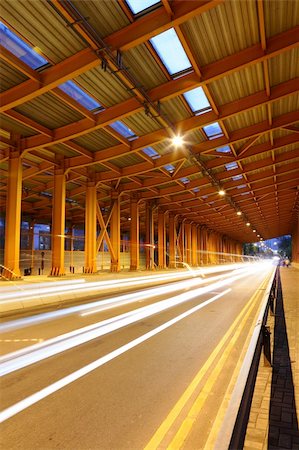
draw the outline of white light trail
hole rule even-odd
[[[30,365],[60,353],[129,325],[130,325],[155,314],[162,312],[177,305],[223,287],[233,283],[239,279],[249,274],[243,270],[229,278],[215,282],[208,286],[196,288],[170,298],[137,309],[91,325],[67,333],[31,346],[3,356],[0,359],[0,376],[3,376]],[[165,290],[170,286],[165,286],[160,288],[156,288],[144,293],[135,293],[149,297],[153,296],[152,291],[155,291],[155,295],[161,295],[161,290],[168,294],[171,292]],[[178,286],[171,286],[172,291],[178,291]],[[192,283],[195,288],[197,280],[191,279]],[[178,284],[183,285],[188,281],[177,283]],[[92,311],[89,313],[94,313],[99,311]],[[121,296],[122,300],[126,296]]]
[[[196,306],[174,318],[145,334],[139,337],[104,356],[59,380],[50,385],[15,404],[0,412],[0,424],[43,399],[84,376],[102,366],[112,360],[144,342],[154,336],[175,324],[185,318],[199,310],[218,299],[230,291],[232,289],[228,289],[223,292]]]
[[[3,332],[15,330],[24,327],[33,325],[33,324],[55,319],[68,315],[85,311],[87,312],[81,315],[88,315],[114,307],[119,306],[121,302],[125,304],[140,300],[144,300],[151,297],[164,294],[168,292],[175,291],[181,288],[187,288],[195,285],[196,284],[203,284],[211,283],[217,280],[230,276],[239,270],[248,270],[248,267],[241,266],[241,269],[236,268],[234,271],[206,279],[196,278],[180,281],[172,285],[165,285],[157,288],[153,287],[146,290],[130,293],[115,297],[92,302],[87,304],[74,306],[57,311],[53,311],[7,322],[1,325],[0,326],[0,331]],[[256,266],[249,266],[251,269]]]
[[[151,283],[157,281],[165,281],[189,277],[191,272],[193,277],[209,274],[221,271],[234,270],[246,266],[245,264],[236,264],[232,265],[228,265],[204,268],[197,269],[185,272],[173,272],[165,274],[161,274],[151,275],[129,278],[89,282],[84,279],[60,281],[59,282],[37,283],[31,284],[30,286],[22,285],[22,290],[16,290],[6,289],[8,292],[3,291],[4,295],[1,295],[1,304],[5,305],[20,300],[25,301],[26,299],[30,300],[50,297],[55,296],[60,292],[60,293],[72,291],[85,293],[87,292],[105,289],[114,289],[116,284],[122,287],[130,287],[139,286],[147,283]]]

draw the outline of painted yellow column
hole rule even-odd
[[[169,234],[168,232],[169,240],[169,268],[175,268],[176,266],[176,235],[175,220],[175,216],[173,213],[169,213]]]
[[[52,217],[52,266],[51,270],[50,275],[55,276],[60,276],[65,274],[64,261],[65,228],[65,204],[66,184],[66,180],[65,175],[62,169],[56,169],[54,176],[54,190],[53,194]]]
[[[295,267],[299,267],[299,221],[298,216],[297,216],[292,232],[291,237],[292,235],[292,263],[296,264],[295,265]]]
[[[186,252],[186,260],[187,264],[191,265],[191,248],[192,244],[191,233],[191,223],[186,222],[185,225],[185,234]]]
[[[159,211],[158,214],[158,265],[159,269],[164,269],[165,267],[165,254],[166,250],[165,245],[166,244],[165,239],[165,215],[164,211]]]
[[[139,210],[138,199],[134,197],[131,197],[130,208],[130,215],[131,219],[130,226],[130,270],[135,271],[139,269]]]
[[[146,253],[146,269],[151,271],[154,267],[154,232],[153,211],[153,207],[150,201],[146,205],[146,215],[145,219],[146,233],[146,245],[145,249]]]
[[[207,230],[202,225],[201,230],[201,240],[202,260],[202,264],[207,264],[208,262],[207,245]]]
[[[96,258],[97,254],[97,217],[96,213],[97,209],[97,195],[96,186],[95,182],[88,182],[86,189],[85,219],[85,260],[84,273],[95,273],[97,270]]]
[[[21,218],[22,181],[22,162],[18,152],[15,152],[10,155],[8,166],[8,178],[7,195],[6,212],[5,235],[4,260],[4,265],[5,267],[3,275],[9,279],[18,278],[21,276],[19,263],[20,255],[20,240]]]
[[[197,234],[197,225],[193,223],[191,227],[191,233],[192,237],[191,242],[192,253],[191,258],[191,262],[192,266],[197,266],[198,264],[197,257],[198,253]]]
[[[120,200],[119,193],[113,191],[112,196],[112,213],[110,223],[110,236],[111,244],[113,251],[114,255],[111,255],[111,272],[120,272]]]
[[[203,256],[202,249],[202,239],[201,228],[199,224],[197,227],[197,264],[198,266],[202,265],[202,254]]]
[[[180,229],[178,243],[181,259],[181,262],[186,262],[185,249],[186,245],[185,238],[185,223],[183,220],[180,224]]]

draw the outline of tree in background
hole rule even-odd
[[[291,258],[292,254],[291,236],[286,235],[279,238],[278,239],[278,253],[281,257],[285,258],[286,257]]]

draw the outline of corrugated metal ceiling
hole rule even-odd
[[[248,67],[209,84],[209,88],[218,106],[229,103],[260,91],[264,90],[264,78],[262,65],[261,63],[250,67]]]
[[[116,0],[102,1],[86,0],[82,2],[74,1],[72,2],[74,6],[81,14],[85,18],[89,25],[93,28],[100,38],[103,38],[116,31],[124,27],[130,23],[127,17]]]
[[[144,43],[137,47],[132,49],[125,52],[123,56],[125,65],[128,69],[136,78],[138,80],[141,87],[148,90],[163,83],[167,81],[167,78]]]
[[[77,36],[71,27],[67,26],[64,20],[57,14],[48,1],[44,0],[16,0],[18,1],[3,0],[1,3],[1,16],[30,43],[34,47],[38,47],[44,56],[51,62],[55,64],[72,55],[86,47],[81,38]]]
[[[283,32],[299,24],[299,5],[298,1],[290,0],[264,0],[264,4],[265,24],[266,34],[268,38],[272,36]]]
[[[12,119],[4,114],[0,114],[0,124],[2,129],[9,131],[13,130],[14,132],[19,134],[25,137],[31,136],[35,134],[37,133],[31,128],[30,128]]]
[[[271,87],[291,79],[299,77],[299,49],[295,48],[291,50],[283,53],[269,60],[269,71],[270,81]]]
[[[76,143],[91,151],[96,151],[104,149],[119,144],[119,141],[109,134],[104,130],[98,130],[93,132],[79,137],[73,140]]]
[[[22,82],[27,80],[28,78],[23,74],[7,63],[0,60],[0,92],[2,92],[19,84]]]
[[[84,116],[67,105],[51,93],[46,93],[22,105],[15,108],[15,110],[43,125],[51,129],[53,129],[81,120]]]
[[[258,42],[259,40],[258,21],[257,16],[256,3],[252,1],[247,2],[243,1],[226,1],[210,11],[198,16],[183,24],[182,28],[188,41],[191,42],[191,47],[197,60],[201,66],[203,66],[233,54]],[[250,27],[246,26],[250,22]]]
[[[235,54],[260,42],[257,1],[226,1],[210,10],[179,25],[199,67]],[[6,21],[33,45],[39,47],[50,60],[57,63],[88,46],[57,12],[52,3],[45,0],[12,2],[3,0],[3,16]],[[207,85],[217,107],[239,100],[260,91],[265,92],[265,75],[262,63],[254,64],[233,72]],[[75,125],[84,116],[49,92],[17,106],[16,111],[50,129],[58,128],[70,123]],[[131,91],[112,74],[101,69],[99,57],[99,66],[77,77],[75,81],[100,102],[106,109],[130,98],[136,94]],[[116,0],[108,2],[78,1],[72,3],[88,21],[101,39],[127,26],[130,22]],[[122,53],[124,64],[135,77],[137,85],[147,90],[165,83],[172,78],[165,74],[144,43]],[[212,172],[213,176],[227,174],[226,180],[231,181],[232,174],[241,174],[248,166],[256,172],[255,165],[267,163],[270,168],[272,159],[284,153],[298,150],[298,143],[246,157],[246,151],[238,168],[230,172],[225,170],[223,164],[228,161],[227,154],[218,154],[215,164],[215,153],[203,156],[204,161],[212,167],[216,165]],[[268,37],[292,28],[298,15],[298,2],[264,1],[266,33]],[[298,49],[292,49],[267,60],[271,87],[299,76]],[[259,106],[223,120],[228,134],[262,122],[269,123],[268,106]],[[160,92],[162,97],[161,110],[170,122],[175,123],[186,120],[193,115],[180,95],[174,96],[165,84],[165,93],[170,94],[171,100],[163,101],[164,85]],[[112,146],[117,146],[122,142],[103,129],[82,135],[73,141],[92,152],[107,149]],[[162,125],[153,120],[142,110],[121,120],[140,137],[160,129]],[[69,158],[82,154],[62,144],[55,144],[45,149],[38,150],[39,157],[29,153],[24,157],[24,162],[35,165],[53,159],[56,154]],[[270,109],[274,120],[283,114],[298,110],[298,92],[271,103]],[[4,62],[0,80],[3,90],[24,82],[28,78]],[[142,156],[142,151],[129,153],[112,159],[111,163],[120,168],[130,167],[146,161]],[[20,134],[24,137],[34,135],[35,131],[3,115],[2,127]],[[252,145],[251,150],[256,146],[286,136],[296,132],[281,129],[262,134]],[[162,189],[173,186],[177,189],[180,184],[170,178],[168,182],[161,183],[161,171],[155,170],[136,177],[142,180],[156,177]],[[179,80],[169,81],[169,86],[179,86],[178,93],[183,88],[189,89],[196,78],[194,74],[189,77],[183,74]],[[200,130],[195,129],[183,136],[190,146],[206,141]],[[152,146],[162,156],[167,154],[171,157],[175,150],[168,139]],[[96,172],[107,172],[117,179],[117,173],[98,162],[93,167]],[[238,151],[250,141],[249,137],[233,144],[236,153],[229,153],[238,157]],[[186,160],[181,168],[186,172],[195,167],[193,159],[186,154]],[[43,178],[37,176],[26,183],[36,189]],[[247,188],[233,197],[242,203],[253,201],[242,196]],[[105,201],[109,201],[109,183],[101,185],[105,192]],[[189,176],[189,180],[200,179],[203,175],[199,168],[194,175]],[[210,205],[209,210],[216,225],[217,221],[214,206]],[[79,185],[71,181],[68,185],[68,191]],[[181,192],[188,190],[188,184],[181,185]],[[207,122],[211,123],[212,112],[207,114]],[[84,201],[84,195],[79,195],[78,200]],[[202,125],[202,115],[197,120]],[[246,183],[244,176],[240,184]],[[227,141],[224,135],[222,142]],[[86,173],[82,167],[82,174]]]
[[[267,119],[267,115],[266,106],[260,106],[260,107],[252,109],[238,115],[225,120],[225,125],[229,133],[252,125],[263,121]]]
[[[114,105],[133,96],[132,92],[127,89],[121,83],[117,78],[109,73],[109,71],[105,72],[99,67],[97,67],[75,78],[76,81],[100,102],[100,104],[106,107],[109,107]],[[100,65],[100,59],[99,62]]]

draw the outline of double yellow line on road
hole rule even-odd
[[[261,284],[257,290],[247,303],[209,357],[183,394],[162,423],[144,449],[145,450],[153,450],[158,448],[183,410],[205,376],[215,362],[217,362],[198,396],[185,417],[173,439],[167,447],[170,450],[177,450],[182,447],[194,424],[196,419],[227,360],[243,329],[245,324],[255,307],[261,293],[261,291],[268,281],[268,277]]]

